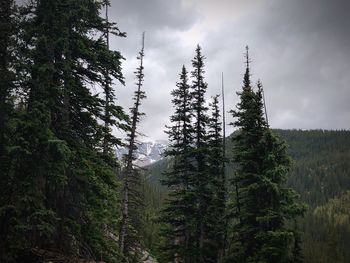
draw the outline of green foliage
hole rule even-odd
[[[160,244],[163,243],[161,233],[161,229],[166,226],[160,223],[159,218],[159,212],[162,208],[161,204],[163,204],[167,198],[167,194],[158,186],[150,183],[146,180],[142,184],[143,188],[144,206],[143,210],[141,215],[144,221],[144,226],[141,233],[140,233],[143,238],[145,247],[151,255],[159,259],[160,259],[162,255],[161,250]],[[147,171],[144,172],[147,173]]]
[[[19,43],[14,54],[21,54],[21,60],[13,67],[8,57],[0,77],[9,80],[4,90],[4,99],[0,103],[5,102],[16,115],[5,115],[11,128],[12,139],[7,142],[5,155],[7,170],[1,173],[2,185],[6,186],[6,194],[1,196],[0,211],[1,237],[0,250],[1,262],[21,262],[31,248],[57,251],[62,254],[90,259],[102,258],[111,262],[119,262],[120,256],[115,248],[120,210],[118,196],[117,169],[118,165],[112,151],[102,152],[103,138],[108,137],[108,142],[111,147],[120,144],[120,140],[112,135],[110,130],[101,125],[106,107],[106,98],[95,93],[91,86],[103,87],[106,77],[122,82],[121,65],[122,56],[119,52],[109,50],[104,35],[107,29],[110,33],[120,34],[115,26],[99,16],[104,3],[99,1],[47,0],[33,2],[27,7],[21,7],[21,21],[17,36]],[[110,89],[108,109],[110,113],[108,124],[124,129],[127,116],[122,109],[111,101],[115,96]],[[15,94],[10,81],[18,82],[23,95],[16,97],[17,106],[11,106],[11,95]],[[7,5],[11,5],[11,1],[1,2],[1,11],[12,17],[16,13],[10,13]],[[6,73],[13,69],[18,71],[14,80],[7,77]],[[8,44],[2,51],[13,47]],[[11,38],[11,32],[0,31],[7,34]],[[1,127],[1,139],[3,133],[6,129]],[[6,22],[1,20],[0,27]],[[7,23],[14,21],[7,18]]]
[[[209,226],[208,222],[210,217],[209,205],[212,201],[211,180],[208,170],[208,157],[209,152],[207,131],[209,119],[207,113],[208,109],[205,103],[205,96],[207,88],[207,84],[204,80],[204,60],[205,58],[202,54],[201,47],[198,45],[195,52],[196,52],[194,59],[192,61],[193,71],[191,72],[192,82],[192,107],[194,119],[193,122],[193,127],[194,149],[190,154],[193,161],[192,176],[194,184],[193,189],[193,199],[192,203],[195,207],[195,213],[194,226],[195,230],[194,241],[195,246],[192,252],[192,257],[191,262],[204,262],[209,260],[207,255],[208,249],[208,244],[212,241],[208,238]]]
[[[307,131],[295,130],[291,131],[278,130],[274,131],[286,139],[289,145],[289,150],[295,161],[289,177],[287,184],[300,192],[301,199],[308,204],[309,210],[302,220],[298,220],[300,225],[299,231],[303,233],[301,236],[303,241],[301,246],[305,258],[305,262],[349,262],[348,248],[349,240],[346,236],[348,234],[346,225],[335,229],[332,222],[327,220],[322,220],[322,225],[320,219],[327,216],[320,213],[313,212],[320,207],[326,206],[333,199],[340,198],[350,187],[350,179],[349,174],[350,170],[349,161],[350,156],[349,131],[329,131],[319,130]]]
[[[299,200],[305,203],[310,207],[304,217],[298,219],[298,228],[295,227],[293,223],[288,224],[296,234],[294,250],[299,251],[299,260],[294,262],[319,262],[324,255],[330,251],[328,247],[330,243],[333,243],[332,250],[344,255],[347,251],[347,245],[349,241],[340,237],[341,234],[347,232],[342,230],[334,231],[331,226],[320,227],[315,222],[316,220],[313,211],[317,206],[324,205],[332,198],[337,198],[350,189],[349,165],[350,131],[300,130],[273,130],[273,132],[286,141],[288,146],[287,150],[293,161],[293,163],[287,177],[286,187],[292,187],[300,196]],[[163,177],[161,172],[171,168],[171,159],[166,158],[147,167],[146,177],[147,181],[156,189],[162,193],[162,196],[166,196],[167,189],[160,185],[160,181]],[[234,169],[231,169],[232,164],[227,164],[230,168],[226,169],[228,181],[234,179]],[[233,146],[233,141],[227,138],[227,151],[226,155],[230,157],[230,152]],[[161,206],[163,202],[157,203],[157,207]],[[305,261],[300,253],[301,249],[305,259]],[[237,133],[233,133],[229,138],[233,137]],[[347,262],[349,258],[345,258],[343,262]],[[329,262],[333,262],[328,257]],[[328,240],[334,240],[329,243]],[[322,239],[318,238],[322,235]]]
[[[172,91],[173,101],[175,112],[171,117],[172,125],[167,132],[169,136],[170,144],[169,148],[166,152],[166,156],[174,158],[169,170],[165,172],[165,177],[162,183],[170,189],[165,207],[162,211],[161,221],[164,223],[162,231],[164,238],[164,244],[162,244],[163,255],[162,260],[166,262],[172,262],[175,256],[188,263],[194,256],[195,246],[196,246],[194,237],[195,233],[195,213],[196,215],[193,187],[194,189],[193,168],[193,163],[191,154],[193,150],[193,132],[192,119],[192,96],[188,80],[187,71],[183,65],[180,77],[180,82],[177,83],[177,88]]]
[[[168,170],[164,173],[165,177],[162,182],[169,190],[161,218],[163,243],[161,261],[170,262],[176,260],[180,262],[216,262],[223,253],[225,230],[225,210],[226,194],[225,179],[223,171],[223,151],[220,116],[217,96],[212,100],[212,114],[209,118],[207,114],[208,109],[205,104],[205,96],[207,85],[204,81],[204,57],[201,53],[201,48],[197,45],[195,57],[192,61],[193,71],[191,72],[192,86],[188,84],[187,70],[183,67],[180,76],[180,81],[172,92],[173,97],[174,113],[171,117],[172,126],[168,127],[167,134],[169,135],[170,145],[165,155],[172,158]]]
[[[348,245],[350,241],[350,210],[349,206],[350,196],[349,190],[338,197],[330,200],[326,203],[317,207],[307,215],[303,226],[305,229],[304,245],[305,257],[305,262],[348,262],[350,258],[350,254],[348,249]]]
[[[226,184],[226,179],[224,171],[226,161],[223,152],[222,124],[220,118],[220,114],[218,98],[218,95],[213,97],[210,104],[211,108],[211,115],[208,122],[208,165],[210,198],[208,207],[209,215],[207,220],[208,222],[208,231],[207,238],[209,241],[207,246],[206,255],[208,261],[213,262],[219,262],[223,258],[225,246],[225,240],[227,231],[226,206],[227,193]]]
[[[230,261],[239,262],[290,262],[292,258],[290,248],[293,244],[294,232],[286,226],[287,221],[303,214],[304,207],[296,202],[297,194],[291,189],[285,187],[286,178],[290,165],[290,160],[287,154],[286,145],[271,132],[264,117],[264,109],[261,84],[255,92],[251,84],[248,51],[247,47],[246,60],[247,67],[244,77],[242,91],[237,93],[240,98],[237,109],[230,111],[235,119],[233,125],[239,129],[233,140],[233,161],[237,166],[232,185],[234,196],[233,218],[232,244],[233,248],[229,250],[230,256]]]
[[[226,164],[222,150],[221,124],[217,97],[210,103],[212,113],[209,117],[205,96],[207,85],[204,80],[204,58],[198,45],[192,62],[191,85],[184,66],[177,87],[172,93],[175,113],[171,116],[172,125],[167,130],[171,144],[164,160],[151,166],[145,173],[146,181],[142,182],[142,172],[133,166],[138,124],[142,115],[139,111],[140,101],[146,97],[141,88],[143,81],[143,47],[139,54],[140,64],[135,73],[138,80],[130,119],[117,103],[112,81],[124,84],[121,68],[122,54],[109,50],[109,34],[123,36],[115,24],[101,17],[101,11],[109,1],[79,0],[36,0],[25,6],[17,7],[14,0],[2,0],[0,6],[0,190],[0,260],[4,263],[38,261],[30,252],[31,247],[56,252],[60,254],[94,260],[101,259],[107,262],[138,262],[143,249],[147,249],[162,262],[187,262],[280,262],[349,262],[350,224],[350,180],[349,173],[350,143],[348,131],[296,131],[270,130],[264,116],[261,84],[256,89],[251,85],[248,53],[246,70],[237,110],[232,111],[238,131],[231,136],[226,155],[232,157],[232,161]],[[128,132],[129,152],[126,166],[121,170],[113,153],[113,148],[123,143],[111,133],[114,127]],[[306,208],[295,201],[300,197],[291,188],[295,189],[310,208],[303,218],[296,219]],[[125,225],[125,246],[116,249]],[[288,154],[295,160],[292,167]],[[123,206],[128,203],[127,215]],[[230,183],[226,184],[225,171]],[[100,95],[93,87],[103,91]],[[163,186],[157,185],[161,177]],[[288,142],[288,148],[280,137]]]
[[[144,200],[142,186],[141,172],[138,167],[134,166],[133,162],[135,159],[135,152],[137,149],[137,142],[138,132],[137,128],[142,116],[145,114],[140,111],[141,101],[146,98],[145,91],[141,90],[144,79],[144,67],[143,63],[144,53],[144,41],[145,33],[142,34],[142,47],[137,58],[140,63],[135,73],[137,80],[137,88],[134,93],[133,99],[134,103],[130,109],[131,121],[130,127],[128,130],[127,138],[128,144],[127,143],[128,151],[124,157],[125,165],[122,170],[122,181],[123,185],[122,192],[122,216],[120,224],[119,237],[119,250],[123,257],[123,262],[139,262],[141,258],[144,247],[143,241],[141,235],[143,227],[144,229],[143,219],[141,216],[144,204],[143,201]]]

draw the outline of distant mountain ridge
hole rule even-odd
[[[346,263],[350,262],[350,212],[348,203],[350,190],[350,130],[278,130],[272,131],[288,143],[288,152],[293,160],[293,164],[291,168],[287,182],[287,186],[296,190],[300,195],[300,199],[308,205],[308,210],[304,217],[299,220],[299,228],[302,233],[303,242],[302,247],[305,263],[326,263],[333,262]],[[166,187],[160,183],[165,176],[165,172],[172,166],[172,158],[164,158],[159,161],[153,163],[144,171],[145,179],[148,184],[145,193],[146,204],[149,212],[156,217],[165,201],[168,191]],[[150,221],[148,225],[153,227],[149,230],[150,240],[160,239],[160,227]],[[231,138],[236,133],[232,133],[226,141],[227,157],[232,161],[233,142]],[[233,176],[233,163],[226,163],[228,182]]]
[[[162,159],[163,158],[163,154],[167,146],[167,141],[163,140],[156,140],[154,141],[147,141],[139,143],[137,150],[135,152],[135,157],[136,159],[135,164],[142,167],[147,166],[156,162]],[[116,155],[118,159],[121,159],[123,155],[127,154],[127,149],[125,148],[120,148],[116,150]]]

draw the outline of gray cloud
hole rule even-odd
[[[140,47],[142,31],[146,31],[145,83],[144,87],[148,96],[142,107],[146,115],[141,126],[143,133],[154,139],[167,137],[163,134],[164,126],[172,112],[170,92],[175,86],[181,66],[185,64],[190,71],[190,61],[194,54],[195,44],[200,43],[206,58],[206,79],[209,85],[208,96],[220,92],[221,71],[225,73],[225,83],[228,108],[233,108],[238,101],[235,92],[240,89],[244,70],[243,58],[244,46],[248,43],[251,52],[253,80],[262,79],[265,88],[270,122],[273,128],[293,128],[312,129],[316,128],[333,129],[350,128],[350,92],[349,88],[350,78],[350,36],[348,29],[350,18],[347,13],[350,8],[350,3],[345,0],[329,1],[325,0],[265,1],[217,1],[181,0],[173,1],[156,0],[144,1],[138,0],[126,1],[118,0],[112,2],[111,16],[128,35],[125,39],[112,39],[112,48],[120,50],[127,59],[124,64],[124,73],[127,83],[127,87],[115,86],[120,103],[126,108],[130,106],[134,79],[133,72],[137,64],[135,58]]]

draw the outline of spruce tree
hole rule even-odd
[[[15,3],[11,0],[6,0],[0,2],[0,183],[0,246],[0,262],[6,262],[10,261],[13,255],[11,255],[12,251],[11,245],[13,244],[11,241],[15,234],[15,230],[14,226],[16,214],[16,209],[11,202],[11,198],[15,189],[14,187],[15,183],[11,174],[11,160],[10,156],[13,144],[14,127],[17,119],[14,105],[15,95],[15,78],[16,72],[14,71],[17,58],[14,54],[17,48],[17,44],[15,40],[15,36],[17,32],[18,25],[17,10]]]
[[[36,38],[31,40],[34,49],[28,51],[28,56],[33,62],[29,69],[30,77],[28,84],[28,95],[25,113],[21,119],[22,123],[18,128],[17,154],[14,170],[15,177],[18,182],[17,191],[13,201],[18,211],[18,219],[21,236],[20,247],[35,247],[46,248],[53,246],[55,229],[59,217],[51,203],[54,197],[53,189],[64,185],[64,170],[67,166],[70,152],[65,142],[57,138],[52,130],[53,106],[58,99],[56,95],[60,85],[56,77],[55,58],[55,43],[57,39],[61,39],[60,21],[55,19],[55,3],[46,0],[36,4],[30,23],[30,32],[35,34]]]
[[[15,9],[14,2],[11,0],[1,1],[0,8],[0,76],[0,113],[0,158],[4,157],[5,153],[5,146],[7,142],[9,136],[7,133],[9,120],[13,111],[13,104],[11,96],[14,90],[14,73],[11,69],[13,66],[14,59],[13,54],[14,44],[14,37],[16,28],[14,16]],[[6,162],[0,161],[2,165]]]
[[[235,227],[236,235],[236,249],[233,253],[232,260],[236,262],[290,262],[291,258],[290,254],[291,240],[293,240],[293,231],[287,227],[287,221],[294,218],[302,213],[304,207],[296,203],[296,195],[294,191],[285,187],[286,175],[290,166],[290,159],[286,152],[286,145],[275,136],[268,127],[264,115],[264,109],[261,85],[255,92],[251,84],[248,51],[247,47],[246,61],[247,66],[244,78],[242,91],[238,93],[240,100],[237,106],[237,110],[231,110],[232,114],[235,119],[234,125],[239,129],[238,133],[234,138],[234,160],[238,165],[235,183],[237,187],[240,207],[238,213],[239,220]]]
[[[197,45],[195,57],[192,61],[193,71],[191,72],[192,84],[188,88],[186,71],[184,67],[179,79],[181,80],[177,85],[178,89],[172,93],[174,97],[173,101],[175,108],[175,114],[170,117],[173,124],[168,131],[169,137],[172,145],[167,152],[167,156],[172,156],[174,164],[168,173],[165,182],[172,190],[167,207],[164,211],[164,218],[170,228],[166,231],[168,252],[168,260],[174,259],[178,262],[208,262],[217,258],[217,251],[213,253],[209,250],[215,241],[216,235],[214,232],[209,208],[213,199],[215,194],[214,183],[211,176],[209,166],[209,149],[207,129],[209,128],[209,118],[207,114],[208,109],[206,105],[205,96],[207,85],[204,80],[204,57],[201,53],[201,48]],[[222,154],[222,142],[219,147]]]
[[[292,258],[291,262],[296,263],[300,263],[304,262],[304,257],[301,245],[302,245],[301,234],[300,230],[298,228],[298,224],[297,220],[294,220],[294,228],[293,237],[294,239],[292,253]]]
[[[140,231],[142,226],[141,215],[142,199],[140,171],[133,163],[135,159],[135,152],[137,149],[137,138],[138,134],[137,127],[140,121],[140,118],[145,114],[140,111],[141,101],[146,98],[145,91],[142,90],[142,87],[144,79],[144,66],[143,62],[144,56],[144,41],[145,33],[142,34],[142,46],[137,58],[140,63],[135,73],[137,81],[136,84],[137,88],[134,93],[134,105],[130,108],[131,122],[130,130],[127,135],[127,143],[128,151],[124,159],[125,163],[125,166],[122,171],[122,181],[123,185],[122,192],[122,215],[119,233],[119,249],[123,257],[123,262],[138,262],[140,255],[140,248],[142,248],[142,242],[140,236]]]
[[[121,56],[119,52],[113,52],[115,56],[111,58],[115,60],[108,61],[116,64],[115,65],[118,67],[118,75],[111,75],[109,71],[109,67],[105,68],[104,77],[103,90],[104,88],[104,117],[103,115],[104,127],[103,141],[102,145],[103,153],[109,155],[113,155],[113,149],[116,145],[120,145],[122,144],[121,140],[112,135],[111,127],[116,127],[122,130],[126,130],[127,126],[128,116],[124,112],[122,107],[115,104],[116,95],[114,90],[112,86],[113,82],[113,77],[117,79],[118,81],[124,85],[124,80],[121,74],[120,62]],[[104,1],[105,13],[105,32],[104,32],[106,48],[106,54],[99,58],[103,61],[105,60],[109,60],[110,46],[110,35],[116,35],[122,37],[126,37],[125,33],[120,31],[116,24],[109,21],[109,14],[108,12],[110,4],[110,1],[106,0]],[[112,74],[117,72],[112,70]]]
[[[192,106],[192,95],[188,81],[188,74],[184,65],[180,75],[180,81],[175,85],[178,87],[171,92],[174,109],[174,113],[170,118],[172,125],[168,127],[167,132],[169,139],[169,148],[165,151],[165,156],[172,157],[172,163],[171,167],[165,174],[165,178],[162,183],[168,187],[170,192],[165,207],[162,212],[161,220],[166,226],[163,230],[163,235],[165,238],[165,244],[163,244],[163,260],[167,262],[183,262],[187,263],[194,262],[196,225],[196,219],[194,216],[196,212],[196,203],[194,203],[194,185],[195,187],[193,160],[192,156],[194,138],[192,122],[193,117]]]
[[[34,1],[27,13],[24,38],[28,72],[29,76],[25,88],[28,94],[16,133],[13,149],[11,173],[16,183],[16,191],[11,197],[12,204],[16,209],[16,236],[11,238],[17,242],[12,247],[17,250],[14,261],[21,262],[21,255],[32,248],[57,251],[65,255],[93,259],[101,258],[115,263],[118,259],[118,252],[114,249],[115,241],[112,237],[117,235],[117,227],[116,220],[118,212],[116,168],[117,162],[111,154],[107,162],[101,147],[105,130],[103,124],[105,100],[90,87],[96,86],[103,87],[105,72],[118,81],[123,82],[120,65],[122,57],[119,52],[109,50],[103,35],[107,28],[118,34],[117,27],[100,17],[100,11],[104,3],[96,1],[50,0]],[[115,110],[110,110],[114,125],[118,126],[126,117],[119,106],[115,106]],[[111,142],[118,144],[118,140],[110,134]]]
[[[224,170],[225,159],[223,149],[222,124],[220,120],[221,117],[219,108],[218,95],[214,96],[210,105],[211,107],[211,115],[208,122],[208,166],[209,180],[210,199],[208,213],[208,245],[206,262],[217,262],[221,260],[224,248],[224,243],[226,223],[225,215],[226,209],[226,186],[225,184],[226,180]]]
[[[210,200],[210,190],[208,189],[209,179],[207,162],[208,152],[206,131],[208,124],[208,118],[207,113],[208,109],[205,104],[205,95],[207,88],[207,84],[204,80],[204,60],[205,58],[202,54],[200,45],[198,45],[195,52],[196,52],[195,56],[192,61],[193,71],[191,72],[192,82],[192,87],[191,85],[193,101],[192,105],[194,117],[194,142],[195,150],[191,153],[194,160],[195,184],[195,194],[194,196],[197,208],[196,219],[196,242],[197,249],[194,262],[205,262],[205,255],[207,234],[208,204]]]

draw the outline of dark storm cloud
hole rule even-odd
[[[256,23],[261,26],[252,28],[254,35],[252,44],[257,54],[255,59],[257,75],[265,80],[267,94],[269,101],[272,125],[284,128],[324,128],[331,129],[350,128],[350,121],[349,104],[350,94],[348,85],[350,73],[349,66],[350,60],[348,27],[350,20],[346,13],[350,6],[347,1],[318,1],[314,0],[304,1],[289,1],[282,4],[281,1],[274,1],[260,10]]]
[[[174,51],[181,45],[177,36],[177,32],[190,28],[195,21],[195,12],[183,6],[181,1],[169,1],[155,0],[145,1],[139,0],[121,1],[112,1],[112,6],[110,10],[110,16],[111,20],[116,21],[120,29],[127,32],[127,38],[114,38],[111,42],[111,47],[121,51],[126,60],[124,63],[123,72],[126,79],[126,88],[119,85],[116,86],[116,91],[120,104],[127,109],[132,104],[131,96],[135,87],[135,78],[133,73],[138,63],[136,59],[137,54],[141,46],[141,33],[146,30],[145,53],[145,77],[144,88],[147,94],[147,99],[143,102],[142,109],[147,115],[144,121],[140,124],[142,133],[154,139],[163,137],[164,123],[167,121],[170,110],[169,87],[172,88],[177,76],[169,74],[169,69],[180,63],[181,52],[177,50],[177,55],[174,56]]]
[[[121,51],[126,58],[124,65],[127,87],[117,86],[117,94],[122,105],[128,107],[131,102],[130,95],[133,90],[133,72],[137,64],[135,58],[140,46],[142,31],[146,31],[145,87],[148,97],[142,106],[147,115],[142,124],[142,132],[154,139],[164,138],[163,129],[171,113],[170,92],[175,86],[181,66],[185,64],[190,68],[190,61],[194,53],[195,45],[200,42],[206,57],[206,79],[209,85],[208,96],[220,92],[221,71],[225,73],[225,86],[227,94],[227,106],[232,109],[237,101],[235,93],[240,89],[244,70],[243,58],[244,46],[249,43],[251,53],[253,80],[262,79],[266,93],[269,115],[272,127],[279,128],[300,128],[304,129],[317,128],[333,129],[350,128],[350,92],[348,83],[350,83],[350,33],[349,35],[350,18],[347,13],[350,8],[350,3],[346,1],[307,0],[279,1],[275,0],[265,1],[252,0],[248,1],[228,1],[192,0],[174,1],[170,0],[132,1],[121,1],[112,1],[111,16],[128,35],[126,39],[114,39],[111,46]]]
[[[187,28],[191,27],[195,20],[196,16],[196,11],[185,8],[180,0],[173,0],[169,1],[159,0],[114,0],[112,4],[110,12],[113,20],[118,22],[118,24],[121,30],[126,32],[130,41],[124,41],[121,45],[127,45],[126,52],[131,52],[131,47],[138,47],[140,42],[137,39],[143,31],[146,31],[148,40],[147,44],[149,48],[156,47],[160,47],[166,40],[168,34],[172,34],[177,31],[185,30]]]
[[[117,13],[120,20],[124,19],[131,20],[132,23],[147,29],[152,28],[160,28],[164,27],[175,28],[183,28],[187,27],[189,23],[193,20],[193,15],[192,10],[185,10],[185,9],[180,0],[173,0],[169,1],[159,0],[146,0],[148,1],[140,0],[119,0],[115,1],[112,1],[112,7]]]

